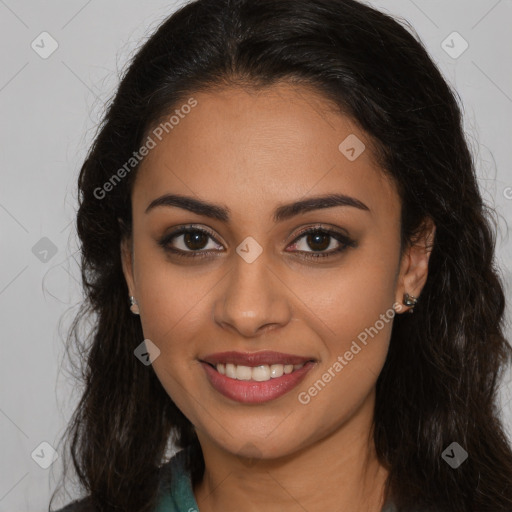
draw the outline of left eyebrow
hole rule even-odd
[[[274,222],[280,222],[288,219],[300,214],[319,209],[343,206],[347,206],[370,212],[370,208],[365,204],[356,198],[342,194],[327,194],[306,199],[283,205],[277,208],[274,212],[273,218]],[[191,197],[177,194],[166,194],[153,200],[148,206],[144,212],[147,213],[154,208],[163,206],[170,207],[179,207],[200,215],[212,218],[224,222],[229,222],[231,210],[227,207],[222,205],[210,203],[203,200],[199,200]]]
[[[276,209],[274,215],[274,222],[284,221],[296,215],[314,210],[334,207],[345,206],[353,207],[361,210],[370,212],[370,208],[365,204],[356,198],[342,194],[327,194],[329,195],[318,196],[281,206]]]

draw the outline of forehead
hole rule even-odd
[[[161,140],[150,133],[156,144],[140,165],[133,192],[134,208],[143,210],[156,196],[166,193],[178,193],[195,196],[228,205],[235,212],[261,211],[274,208],[277,203],[285,203],[312,195],[337,192],[354,196],[378,212],[398,208],[398,197],[395,186],[377,165],[368,136],[348,117],[333,110],[332,105],[308,88],[282,84],[255,91],[239,88],[227,88],[190,95],[198,103],[193,109],[185,109],[160,136]],[[173,110],[163,121],[169,120]],[[181,109],[179,103],[174,109]]]

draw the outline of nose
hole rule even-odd
[[[234,258],[233,265],[218,291],[219,295],[214,305],[214,319],[220,326],[234,331],[239,335],[246,337],[256,337],[269,330],[285,326],[291,319],[291,308],[287,298],[289,291],[274,269],[269,266],[267,257],[263,253],[254,261],[249,263],[236,254]]]

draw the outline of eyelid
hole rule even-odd
[[[324,257],[332,257],[343,252],[347,248],[358,245],[344,229],[329,227],[320,223],[301,228],[295,235],[293,239],[287,246],[295,243],[305,235],[317,231],[324,233],[337,241],[342,246],[336,249],[328,251],[286,251],[293,253],[297,252],[302,258],[317,259]],[[215,253],[224,252],[219,250],[205,250],[203,249],[195,251],[190,250],[186,251],[179,249],[172,249],[168,247],[171,240],[177,237],[192,231],[203,232],[214,241],[217,245],[226,245],[219,241],[211,228],[201,224],[186,224],[178,227],[162,237],[158,243],[165,250],[179,257],[190,258],[198,258],[207,257]]]
[[[346,231],[339,228],[326,227],[326,225],[318,224],[316,225],[308,226],[300,230],[295,236],[291,244],[292,245],[296,244],[303,237],[308,234],[318,232],[323,233],[337,241],[341,245],[337,248],[329,251],[288,251],[293,254],[297,253],[302,259],[319,260],[322,258],[332,258],[336,256],[339,256],[349,248],[355,248],[358,244]]]
[[[316,230],[325,232],[330,233],[335,233],[348,239],[352,238],[351,237],[346,230],[325,225],[326,224],[316,224],[310,225],[300,229],[295,235],[294,241],[299,237],[304,234]]]
[[[183,234],[185,234],[190,231],[195,231],[204,232],[211,237],[213,241],[220,245],[227,245],[219,240],[215,232],[210,228],[202,224],[185,224],[187,225],[182,225],[172,230],[161,238],[164,240],[168,240],[176,236]]]

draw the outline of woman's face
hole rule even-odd
[[[329,110],[326,102],[307,89],[282,84],[256,93],[234,88],[192,95],[198,104],[166,133],[161,137],[140,166],[132,194],[133,222],[133,255],[123,245],[123,267],[131,295],[137,297],[144,336],[161,350],[152,367],[171,398],[195,426],[199,437],[231,453],[275,457],[306,448],[361,417],[367,424],[373,412],[375,383],[386,358],[393,319],[393,304],[402,301],[404,291],[417,296],[425,279],[426,259],[405,257],[400,261],[400,204],[397,191],[374,162],[366,135],[348,119]],[[187,208],[170,200],[154,202],[167,194],[190,198]],[[334,194],[347,197],[336,204],[317,199]],[[178,229],[192,225],[195,231],[168,236]],[[310,361],[290,374],[290,364]],[[302,233],[312,227],[321,230],[315,234]],[[215,368],[204,361],[227,363]]]

